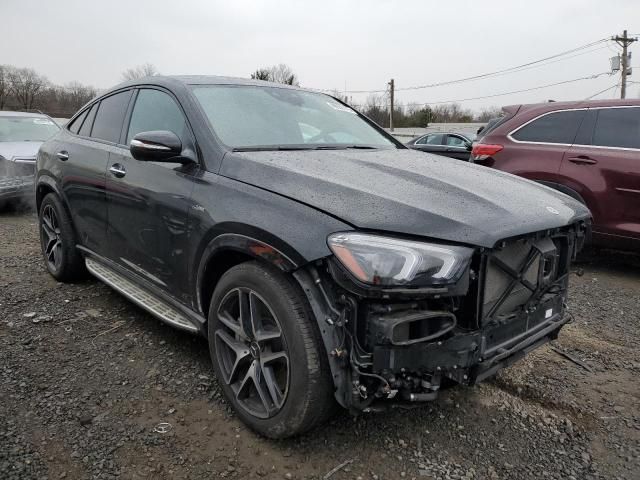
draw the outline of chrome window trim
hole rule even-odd
[[[531,119],[508,133],[506,138],[515,143],[523,144],[542,145],[576,147],[598,149],[620,150],[627,151],[640,151],[640,148],[604,146],[596,145],[570,144],[564,143],[546,142],[524,141],[518,140],[512,137],[516,132],[535,120],[554,113],[569,111],[595,110],[610,109],[635,108],[640,108],[640,105],[622,105],[618,106],[607,106],[585,107],[561,109],[549,111],[539,115]]]
[[[569,146],[585,148],[597,149],[618,150],[626,151],[639,152],[640,152],[640,148],[624,147],[617,147],[605,146],[591,145],[573,144]]]

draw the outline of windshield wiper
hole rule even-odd
[[[233,148],[232,152],[243,152],[266,151],[288,151],[309,150],[313,150],[316,148],[303,145],[275,145],[271,146],[259,146],[237,147]]]
[[[334,150],[357,149],[375,150],[377,147],[369,145],[360,145],[356,144],[352,145],[346,144],[293,144],[291,145],[269,145],[257,146],[237,147],[233,148],[233,152],[245,152],[268,151],[299,151],[322,150]]]
[[[331,150],[354,149],[359,149],[374,150],[378,147],[367,145],[320,145],[315,148],[317,150]]]

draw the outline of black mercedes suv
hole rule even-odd
[[[273,438],[301,433],[327,418],[336,403],[355,412],[374,409],[396,402],[424,402],[434,399],[445,380],[467,385],[481,381],[556,336],[567,320],[565,310],[570,262],[581,246],[590,226],[589,210],[570,197],[513,175],[443,157],[409,150],[361,114],[331,96],[287,86],[240,79],[197,77],[152,77],[121,84],[83,107],[57,135],[42,145],[37,158],[36,196],[43,257],[49,272],[59,281],[73,281],[87,271],[166,323],[207,337],[215,373],[238,416],[256,431]]]

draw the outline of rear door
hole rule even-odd
[[[574,183],[572,187],[584,198],[594,217],[594,231],[604,235],[618,235],[640,239],[640,107],[616,107],[612,108],[599,108],[590,110],[581,129],[575,144],[567,150],[563,160],[561,173],[563,177]]]
[[[66,199],[80,242],[84,246],[101,255],[106,255],[106,211],[105,176],[111,143],[104,140],[103,132],[97,132],[99,136],[95,137],[94,122],[98,111],[104,116],[110,112],[125,111],[131,95],[131,91],[124,91],[109,96],[95,103],[78,117],[69,127],[69,131],[61,140],[55,153],[61,172],[60,176],[63,193]]]
[[[558,173],[560,169],[565,151],[572,145],[586,112],[585,108],[572,110],[554,111],[539,116],[525,123],[506,136],[510,141],[500,153],[494,157],[495,162],[493,167],[537,181],[557,181]]]
[[[107,178],[108,239],[111,258],[125,268],[143,277],[155,286],[188,304],[188,227],[189,201],[199,167],[196,163],[187,164],[138,161],[131,156],[128,145],[133,137],[139,132],[165,130],[172,131],[182,139],[183,151],[190,150],[195,159],[195,141],[183,111],[173,96],[165,90],[144,87],[138,91],[118,144],[110,154]]]

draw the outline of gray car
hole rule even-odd
[[[9,202],[25,200],[29,201],[34,194],[34,176],[36,155],[41,144],[60,130],[59,126],[45,114],[7,111],[0,111],[0,209]]]
[[[475,138],[475,134],[458,132],[431,132],[415,138],[405,144],[408,148],[467,161],[469,160],[472,144]]]

